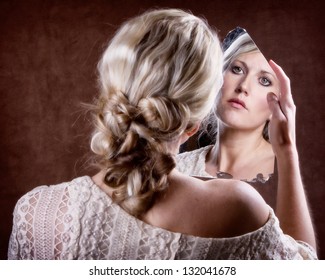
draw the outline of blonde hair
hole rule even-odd
[[[212,107],[214,98],[222,84],[222,52],[217,35],[204,20],[184,11],[175,9],[164,9],[147,12],[124,23],[110,42],[98,65],[101,93],[95,105],[95,122],[96,126],[91,143],[91,149],[97,156],[100,167],[106,171],[105,183],[114,189],[113,200],[134,216],[139,216],[150,208],[154,200],[154,194],[165,190],[168,185],[167,176],[175,166],[174,157],[167,152],[166,143],[173,141],[204,118]]]

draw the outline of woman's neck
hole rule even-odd
[[[271,145],[263,137],[261,131],[258,130],[254,131],[241,131],[228,128],[224,128],[219,131],[215,145],[209,154],[206,163],[206,171],[212,175],[218,172],[223,172],[230,173],[235,179],[253,179],[259,172],[266,176],[273,172],[274,161],[274,157]]]

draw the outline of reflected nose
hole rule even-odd
[[[239,94],[244,93],[246,95],[248,95],[248,82],[246,78],[244,79],[242,79],[238,84],[235,90],[235,92]]]

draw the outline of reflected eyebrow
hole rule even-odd
[[[258,71],[262,74],[268,74],[272,76],[276,81],[277,79],[277,77],[272,73],[268,71],[264,70],[262,70]],[[232,62],[235,63],[233,62],[238,62],[242,64],[243,64],[246,69],[250,69],[249,68],[245,62],[241,60],[237,59],[236,59]]]
[[[261,70],[260,73],[263,74],[268,74],[272,76],[275,80],[277,79],[275,75],[273,73],[263,70]]]

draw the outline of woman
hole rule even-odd
[[[275,209],[276,205],[277,183],[277,173],[275,156],[268,138],[268,125],[271,114],[266,98],[268,92],[279,92],[279,84],[274,72],[247,32],[241,28],[237,27],[227,35],[222,45],[225,51],[224,72],[224,84],[221,91],[216,100],[216,111],[213,111],[205,126],[209,125],[210,135],[216,139],[215,144],[206,146],[197,150],[179,154],[177,168],[185,174],[198,176],[240,179],[254,186],[270,206]]]
[[[101,93],[93,109],[95,113],[95,129],[90,146],[97,156],[100,170],[94,177],[85,176],[54,186],[41,186],[24,195],[17,203],[14,214],[14,223],[9,248],[9,259],[206,259],[317,258],[314,250],[307,243],[307,237],[298,242],[283,233],[273,212],[254,189],[242,182],[233,180],[212,180],[207,182],[182,174],[175,169],[175,157],[180,145],[193,133],[210,110],[216,92],[220,89],[222,81],[222,53],[217,36],[203,20],[183,11],[166,9],[147,12],[126,22],[112,39],[99,64]],[[305,229],[299,228],[292,233],[293,237],[306,235]]]

